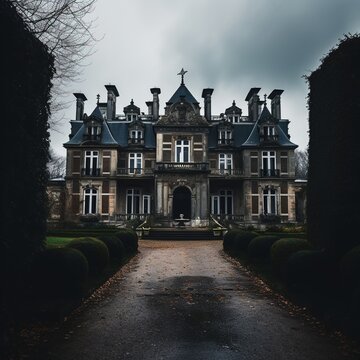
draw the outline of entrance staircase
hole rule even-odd
[[[208,228],[190,228],[188,229],[184,228],[180,229],[176,228],[153,228],[149,230],[148,234],[143,234],[142,239],[145,240],[222,240],[222,236],[220,235],[215,236],[212,230]]]

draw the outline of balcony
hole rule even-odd
[[[226,145],[224,146],[232,146],[234,142],[234,139],[223,139],[219,138],[218,141],[218,145],[222,146]]]
[[[83,176],[96,177],[100,176],[100,168],[82,168],[81,171],[81,175]]]
[[[219,176],[240,176],[244,175],[244,174],[243,170],[239,169],[211,169],[210,175]]]
[[[260,134],[260,142],[264,145],[269,144],[273,145],[273,144],[278,142],[278,135],[266,135]]]
[[[144,138],[128,138],[128,144],[131,145],[144,145]]]
[[[260,177],[276,177],[276,178],[280,177],[280,171],[277,169],[260,169]]]
[[[152,176],[153,174],[153,169],[151,168],[118,168],[117,171],[116,175],[118,176],[133,177],[137,177]]]
[[[209,164],[207,163],[197,163],[181,162],[183,163],[177,162],[173,162],[169,163],[167,162],[163,162],[161,163],[157,163],[155,166],[155,170],[159,172],[209,172]]]

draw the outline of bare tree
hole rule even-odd
[[[295,150],[295,176],[300,179],[307,179],[308,173],[308,150]]]
[[[54,78],[54,85],[52,91],[52,113],[65,108],[68,105],[60,98],[63,93],[63,88],[68,82],[80,80],[85,61],[94,51],[94,45],[97,40],[93,35],[94,21],[90,16],[92,14],[96,0],[10,0],[32,33],[40,39],[48,48],[55,58],[55,66],[56,72]]]
[[[66,158],[63,156],[56,154],[54,150],[51,147],[49,151],[50,159],[48,163],[48,167],[49,175],[50,179],[61,178],[65,177],[66,167]]]

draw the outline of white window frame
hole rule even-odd
[[[220,153],[219,156],[219,172],[222,174],[231,174],[233,167],[233,159],[232,154],[224,153]]]
[[[143,214],[150,214],[151,212],[151,196],[147,194],[145,194],[143,195],[142,208]]]
[[[187,139],[183,140],[176,140],[175,143],[175,162],[179,162],[186,163],[190,162],[190,140],[185,140]]]
[[[211,213],[215,215],[233,215],[234,199],[233,193],[232,190],[222,190],[216,195],[212,195],[211,198]],[[221,205],[222,201],[224,204],[224,210],[222,213]],[[229,201],[231,201],[231,209],[229,209],[230,206]]]
[[[89,187],[84,189],[83,196],[84,196],[83,203],[83,213],[84,215],[89,214],[97,214],[98,210],[98,192],[97,188]]]
[[[218,143],[221,144],[227,144],[227,141],[225,140],[231,140],[232,138],[232,130],[224,129],[223,130],[219,130],[219,134]],[[223,141],[224,140],[226,141]]]
[[[278,211],[277,210],[278,206],[277,201],[277,193],[275,189],[269,188],[265,188],[263,191],[263,211],[264,215],[277,215]]]
[[[129,174],[141,174],[142,172],[142,153],[129,153],[128,168]]]
[[[126,196],[126,214],[130,215],[135,214],[140,214],[141,205],[140,201],[141,197],[140,191],[141,190],[137,189],[132,188],[134,189],[127,189]]]
[[[88,175],[92,175],[95,169],[99,168],[99,151],[87,150],[85,152],[84,160],[84,164],[85,174]]]
[[[137,130],[133,129],[135,130],[130,130],[130,138],[133,139],[141,139],[142,137],[142,132],[141,130]]]
[[[276,168],[276,155],[275,151],[262,151],[262,167],[264,175],[265,176],[269,176],[273,170],[274,172]]]

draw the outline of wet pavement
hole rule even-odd
[[[139,253],[87,301],[69,317],[62,327],[50,336],[45,347],[35,352],[34,360],[77,360],[164,359],[195,360],[228,359],[261,360],[340,360],[345,359],[358,360],[360,357],[347,355],[347,350],[335,335],[327,334],[320,326],[315,326],[280,297],[275,295],[260,280],[253,277],[236,262],[222,252],[222,241],[179,241],[173,242],[144,240],[139,242]]]

